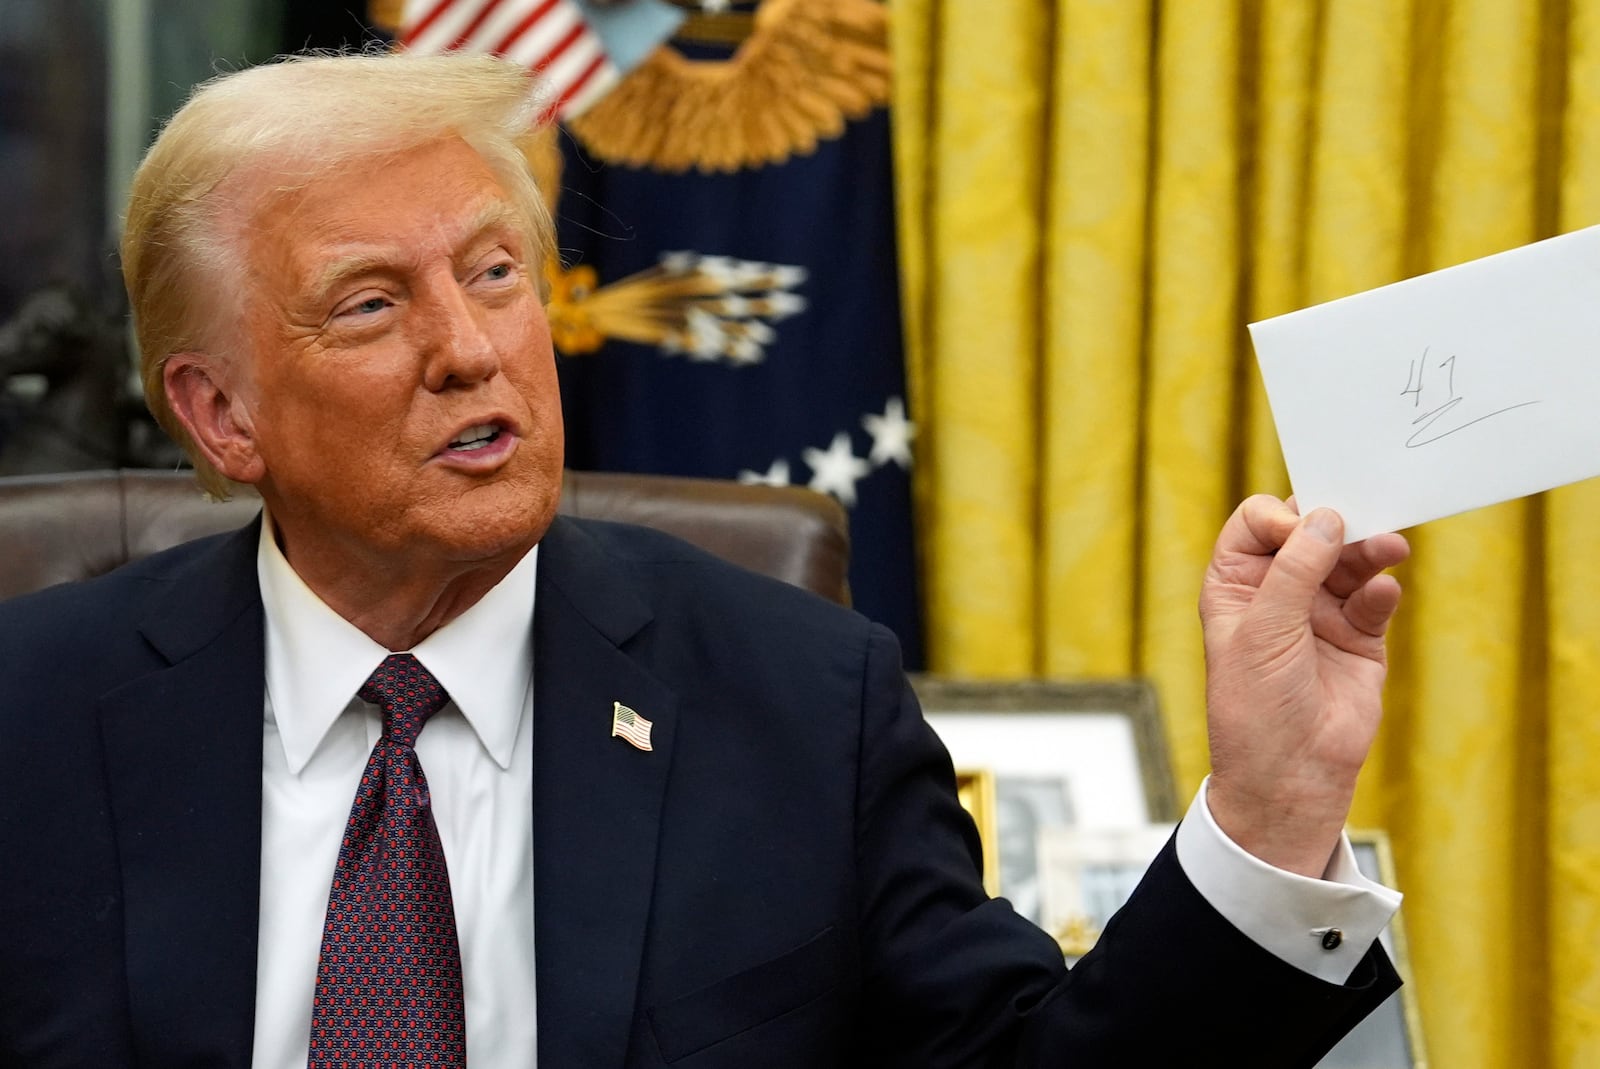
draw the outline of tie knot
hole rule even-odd
[[[368,702],[379,706],[383,713],[383,730],[393,741],[408,747],[414,747],[423,724],[449,701],[448,695],[432,674],[411,654],[390,654],[380,665],[358,691],[358,696]]]

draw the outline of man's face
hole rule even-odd
[[[349,165],[299,191],[269,194],[259,200],[245,239],[249,275],[243,287],[249,363],[240,392],[265,474],[258,485],[284,536],[291,561],[308,553],[399,561],[419,554],[465,563],[523,551],[541,537],[556,509],[563,459],[562,426],[550,336],[533,277],[543,250],[529,248],[512,203],[478,153],[454,137],[410,152]]]

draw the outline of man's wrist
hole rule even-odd
[[[1351,800],[1350,793],[1334,790],[1315,791],[1311,797],[1266,798],[1235,790],[1232,784],[1214,774],[1207,783],[1206,804],[1212,819],[1229,840],[1262,862],[1284,871],[1316,879],[1322,878],[1340,842]]]

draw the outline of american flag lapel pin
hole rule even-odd
[[[620,737],[638,749],[645,751],[652,751],[651,736],[652,722],[620,702],[614,702],[612,737]]]

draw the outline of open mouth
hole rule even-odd
[[[467,452],[479,450],[487,447],[497,440],[504,431],[499,424],[482,424],[465,429],[448,443],[448,450],[454,452]]]

